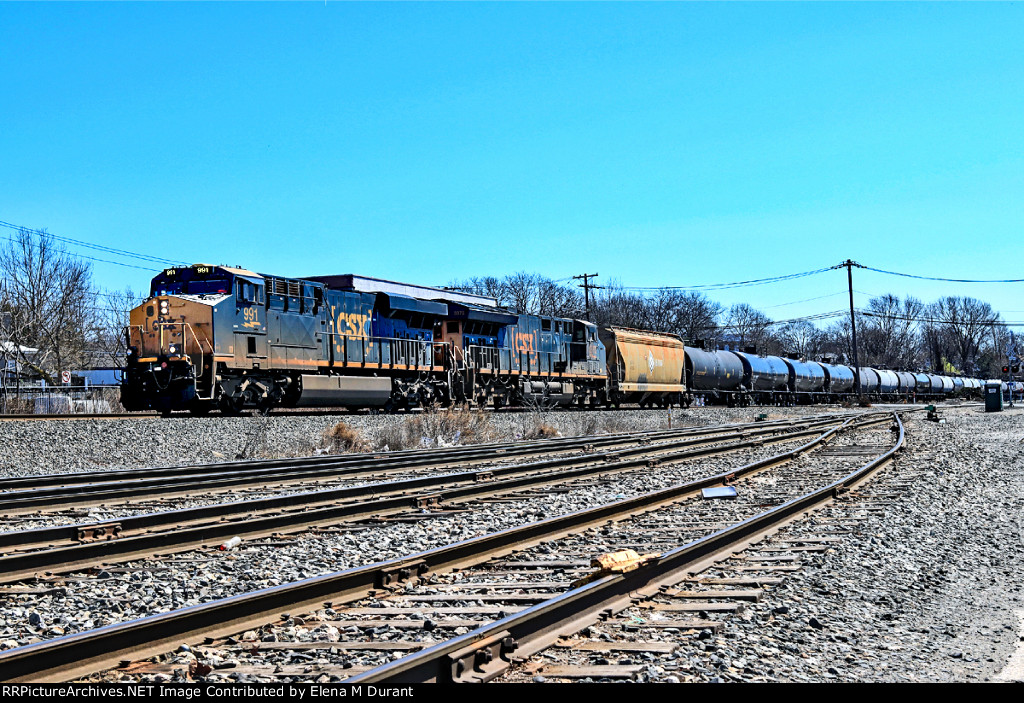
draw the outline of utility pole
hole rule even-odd
[[[1018,359],[1015,340],[1012,330],[1009,333],[1010,338],[1006,348],[1006,352],[1008,360],[1008,368],[1009,374],[1008,378],[1009,398],[1009,407],[1013,407],[1013,387],[1014,382],[1013,377],[1015,364],[1017,363]]]
[[[848,271],[848,280],[852,337],[853,355],[855,370],[855,391],[858,398],[861,398],[861,389],[857,345],[855,316],[852,283],[852,267],[860,265],[849,259],[840,265],[847,267]]]
[[[595,278],[599,275],[597,272],[593,274],[584,274],[571,277],[575,280],[583,279],[583,283],[578,286],[583,288],[585,292],[585,317],[589,322],[590,318],[590,289],[603,289],[604,287],[591,284],[588,279]]]

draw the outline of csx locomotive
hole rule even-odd
[[[264,275],[237,268],[199,264],[164,270],[153,279],[149,299],[131,311],[127,332],[128,358],[122,386],[122,404],[129,410],[188,411],[202,415],[215,408],[231,415],[247,408],[346,406],[392,410],[434,404],[604,406],[626,402],[664,406],[689,403],[700,397],[704,402],[783,404],[837,399],[854,391],[854,371],[845,366],[686,347],[676,335],[598,326],[587,321],[539,315],[520,315],[499,308],[494,298],[352,275],[316,276],[301,279]],[[880,398],[914,394],[937,399],[959,388],[980,388],[978,381],[861,368],[861,391]]]

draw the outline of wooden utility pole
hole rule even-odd
[[[861,398],[861,389],[857,345],[855,316],[852,283],[852,267],[860,265],[848,259],[842,265],[848,268],[848,278],[850,309],[852,337],[853,358],[855,369],[855,391],[858,398]]]
[[[600,274],[595,273],[593,274],[584,274],[571,277],[576,280],[582,279],[583,283],[578,286],[583,288],[585,292],[585,317],[589,322],[590,318],[590,289],[603,289],[604,287],[591,284],[588,279],[595,278]]]

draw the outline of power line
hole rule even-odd
[[[808,271],[761,279],[755,279],[726,283],[706,284],[686,286],[669,286],[647,287],[626,286],[620,287],[624,290],[639,291],[678,290],[719,290],[767,284],[791,280],[814,275],[830,271],[846,264],[834,266]]]
[[[928,280],[946,282],[971,283],[1017,283],[1024,282],[1024,279],[959,279],[936,277],[925,276],[889,271],[858,264],[853,264],[859,268],[884,274],[924,280]]]
[[[92,243],[39,230],[18,225],[4,221],[0,221],[0,226],[11,230],[28,232],[48,236],[57,241],[94,250],[155,263],[178,265],[184,262],[131,251]],[[107,263],[120,263],[99,259],[95,259]]]
[[[839,295],[845,295],[848,291],[839,291],[834,293],[784,303],[768,306],[764,306],[760,308],[761,310],[777,308],[801,303],[813,301],[836,296]],[[863,293],[860,291],[856,291],[854,292]]]
[[[77,257],[93,261],[117,265],[137,269],[153,272],[159,271],[162,269],[156,269],[115,261],[94,257],[76,252],[73,255]],[[16,240],[8,236],[4,236],[3,239],[13,243],[17,243]],[[41,248],[39,244],[32,245],[37,248]]]

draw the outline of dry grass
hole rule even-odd
[[[349,452],[362,452],[370,450],[370,445],[359,432],[342,421],[324,431],[323,436],[322,448],[328,453],[335,454]]]
[[[431,408],[418,415],[407,418],[402,423],[385,428],[379,434],[375,443],[375,449],[396,451],[414,448],[463,445],[492,442],[498,440],[498,433],[494,427],[488,414],[480,410],[474,411],[450,408],[443,409]]]
[[[562,433],[556,428],[548,424],[538,420],[537,423],[523,434],[523,439],[542,439],[562,436]]]

